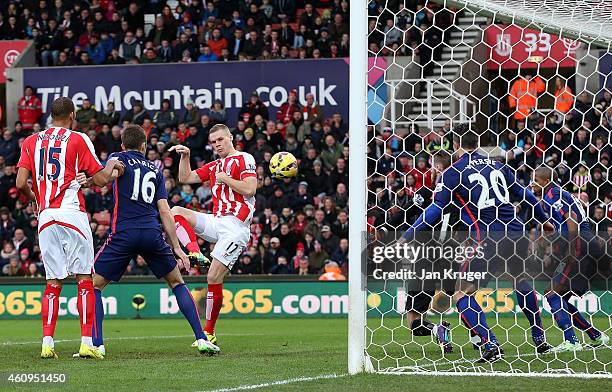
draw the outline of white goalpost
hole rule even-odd
[[[612,333],[612,289],[610,283],[612,263],[612,240],[599,215],[612,209],[612,197],[601,190],[612,189],[612,93],[612,4],[605,0],[451,0],[377,1],[355,0],[350,1],[349,154],[349,252],[348,373],[419,374],[462,376],[491,376],[612,378],[612,343],[596,344]],[[563,294],[563,298],[575,311],[567,311],[583,350],[572,352],[538,352],[532,321],[518,297],[518,275],[531,285],[546,342],[556,347],[567,339],[544,295],[569,263],[558,246],[542,240],[541,230],[524,211],[523,200],[513,201],[531,239],[519,273],[505,265],[500,268],[486,266],[490,278],[473,294],[506,354],[495,362],[477,363],[485,344],[461,317],[453,301],[453,292],[461,290],[457,277],[432,279],[432,286],[415,291],[415,279],[408,270],[416,271],[418,260],[408,264],[406,258],[378,254],[380,260],[374,260],[375,246],[384,247],[395,242],[431,202],[437,177],[433,168],[442,153],[453,155],[452,128],[461,122],[479,131],[479,151],[489,158],[506,162],[524,187],[532,185],[534,170],[545,165],[553,170],[556,183],[582,205],[601,253],[582,257],[589,262],[589,273],[578,272],[584,287]],[[469,243],[467,238],[455,239],[453,232],[456,222],[446,220],[441,230],[462,246]],[[449,344],[442,343],[437,335],[438,325],[448,328]],[[415,332],[415,317],[433,333]],[[465,262],[450,259],[451,268],[463,268]],[[426,306],[415,312],[416,296]],[[593,329],[582,326],[585,319]]]

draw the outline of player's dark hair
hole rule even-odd
[[[121,140],[123,145],[126,150],[139,150],[144,143],[146,143],[146,134],[144,130],[141,126],[134,124],[130,124],[124,128],[121,135]]]
[[[64,97],[59,97],[52,103],[51,108],[51,115],[54,120],[64,120],[69,118],[70,114],[75,111],[75,107],[73,102],[70,98]]]
[[[468,123],[460,123],[453,128],[453,141],[458,144],[459,144],[462,149],[467,150],[473,150],[478,148],[479,138],[476,132],[473,131]]]
[[[229,127],[228,127],[224,124],[216,124],[210,129],[209,134],[211,134],[215,132],[223,130],[229,134],[231,134]]]
[[[438,150],[440,151],[436,152],[433,158],[434,165],[440,165],[445,168],[448,168],[451,164],[452,160],[452,156],[448,151],[444,150]]]
[[[534,175],[539,178],[545,179],[549,182],[557,182],[557,180],[558,176],[556,171],[552,168],[548,166],[540,166],[535,170]]]

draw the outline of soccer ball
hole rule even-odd
[[[288,152],[278,152],[272,157],[270,161],[269,168],[273,178],[280,179],[288,178],[292,178],[296,176],[298,172],[297,160],[294,155]]]

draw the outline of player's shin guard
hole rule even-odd
[[[525,316],[529,322],[531,327],[532,338],[536,344],[542,344],[545,340],[540,311],[536,294],[531,284],[526,281],[522,281],[517,284],[515,293],[517,298],[518,303]]]
[[[573,329],[570,316],[568,312],[568,303],[555,292],[550,292],[545,296],[551,308],[551,312],[558,326],[563,332],[565,341],[572,343],[578,342],[578,340]]]
[[[43,296],[41,313],[42,317],[43,331],[43,337],[48,337],[48,340],[52,341],[58,317],[59,303],[59,298],[62,288],[61,286],[47,283]]]
[[[79,313],[80,319],[81,333],[83,342],[89,346],[93,346],[92,337],[92,327],[94,322],[96,301],[95,300],[94,288],[92,280],[82,280],[78,282],[78,289],[77,308]]]
[[[210,334],[214,334],[215,325],[223,302],[223,293],[222,284],[221,283],[217,284],[208,284],[207,302],[206,309],[206,318],[205,331]]]
[[[571,316],[574,326],[585,332],[591,340],[596,340],[601,336],[601,332],[598,330],[588,321],[584,317],[575,306],[569,303],[570,295],[563,297],[567,305],[567,309]]]
[[[466,295],[457,302],[457,308],[460,314],[461,319],[468,329],[472,331],[481,338],[481,340],[485,345],[489,344],[498,345],[497,338],[491,330],[487,323],[484,311],[482,309],[474,297],[470,295]]]
[[[196,339],[206,339],[205,333],[204,334],[196,304],[191,293],[185,284],[183,283],[173,288],[173,292],[176,298],[180,310],[189,323],[195,335]]]
[[[104,345],[103,338],[103,327],[104,311],[102,299],[102,294],[100,290],[94,288],[95,300],[95,318],[93,328],[93,334],[92,338],[94,346],[98,347]]]
[[[174,216],[176,227],[177,236],[182,245],[186,248],[188,252],[201,252],[198,244],[196,235],[193,229],[187,220],[183,216],[179,215]]]

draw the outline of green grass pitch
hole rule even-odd
[[[39,360],[40,320],[0,321],[0,374],[5,378],[8,373],[57,372],[67,373],[68,383],[56,386],[44,385],[14,386],[0,380],[0,390],[114,391],[178,391],[247,390],[258,384],[257,390],[282,391],[378,390],[383,391],[463,391],[468,384],[471,390],[497,391],[604,390],[610,386],[610,379],[540,378],[461,377],[363,374],[356,376],[347,376],[347,319],[226,319],[219,322],[218,335],[222,353],[215,357],[200,356],[190,345],[193,340],[188,324],[183,319],[155,319],[151,320],[108,320],[105,324],[107,358],[102,361],[74,359],[70,355],[78,349],[79,329],[77,320],[63,320],[58,323],[56,337],[59,360]],[[408,356],[415,358],[418,366],[431,369],[432,358],[441,371],[449,367],[449,362],[463,359],[460,352],[442,358],[438,347],[424,338],[415,338],[414,343],[406,330],[398,327],[399,319],[385,319],[383,329],[380,320],[369,320],[373,330],[371,352],[379,358],[386,358],[380,365],[393,366],[397,361],[391,358]],[[576,357],[567,353],[565,360],[574,365],[589,366],[590,371],[603,370],[597,363],[608,364],[604,369],[610,372],[612,349],[580,352]],[[530,348],[524,343],[524,326],[511,328],[514,319],[500,319],[497,333],[511,340],[504,345],[509,355],[516,355],[515,344],[524,353]],[[544,366],[564,366],[563,361],[551,359],[543,360],[528,356],[514,358],[514,367],[524,369],[530,361],[534,371]],[[476,358],[476,354],[465,342],[467,332],[457,325],[454,340],[462,345],[465,361]],[[549,330],[549,340],[555,343],[559,340],[560,332]],[[598,326],[609,330],[609,319],[596,319]],[[504,364],[498,364],[493,370],[504,370]],[[399,365],[407,366],[411,363],[405,359]],[[455,366],[470,366],[468,361]],[[396,343],[390,343],[391,332]],[[325,379],[319,376],[336,375]]]

